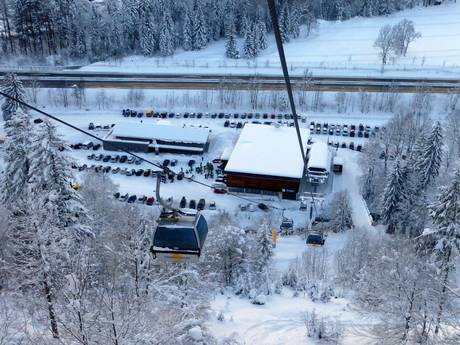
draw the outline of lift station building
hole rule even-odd
[[[232,151],[225,168],[225,173],[227,177],[227,184],[230,191],[251,193],[280,195],[286,199],[295,199],[299,190],[300,184],[304,174],[304,164],[298,142],[296,131],[294,127],[286,127],[248,123],[243,128],[235,146]],[[301,128],[301,134],[305,153],[307,152],[308,130]]]

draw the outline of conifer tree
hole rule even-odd
[[[31,143],[32,135],[30,116],[18,107],[13,114],[11,119],[5,123],[5,130],[7,139],[5,149],[5,167],[4,172],[0,186],[1,199],[5,206],[9,207],[26,193],[28,188],[27,185],[29,177],[29,170],[30,166],[29,153]]]
[[[141,49],[144,56],[150,56],[154,55],[156,45],[155,28],[154,28],[151,20],[146,20],[146,21],[141,32],[140,43]]]
[[[439,293],[439,300],[437,304],[437,316],[435,324],[435,335],[439,332],[448,292],[447,287],[449,283],[449,276],[455,267],[453,263],[455,257],[460,251],[460,169],[457,168],[453,179],[450,185],[441,189],[436,201],[430,208],[433,222],[436,228],[434,234],[436,242],[434,249],[434,258],[440,272],[441,290]]]
[[[25,98],[25,92],[23,88],[22,83],[14,73],[10,73],[5,76],[0,85],[1,91],[23,102]],[[23,110],[25,110],[23,106],[12,100],[7,98],[5,98],[1,107],[4,122],[11,119],[13,114],[19,107]]]
[[[420,177],[421,188],[425,188],[436,179],[439,174],[442,161],[443,149],[442,151],[443,142],[442,127],[438,121],[433,128],[429,136],[422,142],[420,150],[421,154],[416,163],[416,168]]]
[[[257,56],[258,54],[256,39],[255,35],[256,33],[254,29],[254,23],[251,27],[251,29],[247,31],[244,39],[243,52],[244,56],[247,58],[253,58]]]
[[[174,40],[172,22],[171,16],[169,10],[165,10],[163,17],[163,22],[160,27],[159,36],[159,48],[161,56],[171,56],[174,52]]]
[[[49,220],[59,231],[66,232],[65,238],[78,238],[84,235],[92,234],[85,224],[87,211],[83,206],[79,196],[72,186],[73,178],[70,169],[71,164],[64,154],[65,144],[63,140],[58,136],[55,126],[49,121],[45,120],[39,127],[36,135],[30,149],[31,153],[30,158],[30,181],[32,193],[35,198],[41,202],[48,212]]]
[[[281,6],[279,17],[279,23],[280,29],[281,39],[283,43],[289,42],[290,38],[290,26],[291,28],[290,20],[290,16],[287,4],[287,1],[284,1]]]
[[[205,48],[207,44],[208,40],[208,32],[207,23],[204,15],[201,1],[197,0],[195,3],[193,23],[193,50],[199,50]]]
[[[390,233],[395,233],[398,223],[402,204],[406,198],[404,186],[405,182],[405,168],[401,166],[401,162],[397,160],[389,177],[382,198],[382,206],[381,213],[384,224],[388,225],[387,232]]]
[[[347,191],[337,192],[334,198],[332,205],[333,212],[331,218],[331,230],[335,232],[342,232],[351,229],[353,226],[352,213],[350,203],[350,199],[349,195]]]
[[[236,33],[235,26],[234,22],[229,22],[226,29],[227,30],[226,35],[226,56],[229,58],[235,59],[239,58],[239,53],[237,49],[236,42]]]
[[[192,24],[188,8],[186,8],[184,17],[183,32],[182,45],[183,49],[187,51],[192,50],[194,45],[192,31],[193,31]]]

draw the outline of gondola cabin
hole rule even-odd
[[[307,237],[306,242],[306,244],[310,247],[324,246],[325,240],[324,235],[320,232],[310,232]]]
[[[208,229],[207,223],[205,219],[200,213],[187,212],[183,214],[171,213],[164,213],[160,216],[158,224],[153,236],[153,244],[151,248],[151,252],[154,258],[163,261],[175,263],[192,262],[198,261],[207,235]]]
[[[292,219],[288,218],[283,218],[282,222],[280,226],[280,230],[285,233],[288,234],[292,232],[294,224]]]

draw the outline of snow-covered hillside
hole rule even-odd
[[[285,44],[287,59],[292,74],[302,74],[307,67],[316,75],[365,75],[380,74],[380,60],[377,49],[373,45],[381,27],[387,24],[393,25],[403,19],[408,19],[414,22],[416,31],[420,32],[422,36],[410,45],[407,55],[390,62],[385,69],[385,76],[395,75],[399,76],[427,74],[452,76],[460,73],[460,3],[448,3],[430,8],[420,7],[403,11],[387,16],[367,18],[355,18],[341,22],[320,21],[316,29],[308,37],[304,26],[299,38]],[[268,35],[269,47],[253,60],[240,59],[236,60],[225,58],[225,42],[221,41],[211,44],[202,51],[188,51],[178,50],[174,56],[169,58],[160,57],[146,58],[142,56],[131,56],[115,62],[103,61],[84,67],[83,70],[94,71],[156,72],[167,73],[186,73],[225,74],[240,73],[255,74],[280,74],[279,59],[273,35]],[[238,42],[241,48],[242,42]]]

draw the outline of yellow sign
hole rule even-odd
[[[182,260],[182,254],[178,253],[175,253],[171,254],[172,261],[175,263],[180,263]]]
[[[278,237],[278,233],[276,229],[272,229],[272,234],[271,232],[272,238],[272,246],[275,247],[276,247],[277,237]]]
[[[71,183],[72,188],[77,191],[80,190],[81,187],[80,184],[76,183],[72,184]]]

